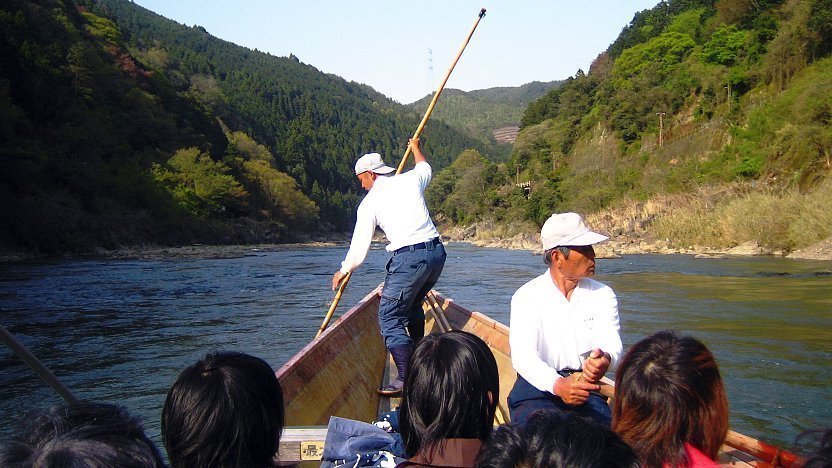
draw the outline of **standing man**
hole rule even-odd
[[[419,147],[419,139],[408,140],[415,162],[415,168],[405,173],[389,176],[396,170],[384,164],[379,153],[369,153],[359,158],[355,166],[355,172],[367,194],[358,207],[356,225],[349,250],[339,270],[333,274],[332,289],[336,289],[347,274],[355,269],[364,261],[377,225],[384,231],[389,241],[386,250],[393,254],[386,264],[386,275],[379,307],[379,323],[385,343],[396,365],[398,376],[389,386],[378,389],[381,395],[400,395],[406,377],[413,343],[424,337],[425,316],[420,303],[436,283],[442,271],[446,257],[446,252],[428,212],[424,196],[425,190],[432,177],[432,169]]]
[[[593,391],[599,390],[598,380],[617,362],[622,350],[619,328],[617,299],[611,288],[590,278],[595,272],[595,254],[592,245],[609,238],[590,230],[577,213],[553,214],[542,227],[541,239],[547,271],[518,289],[511,299],[510,340],[512,363],[519,376],[508,398],[511,420],[522,425],[535,410],[546,409],[562,412],[574,411],[589,417],[609,427],[612,412],[605,400]]]

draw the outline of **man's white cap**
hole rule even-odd
[[[364,172],[371,171],[380,174],[387,174],[395,171],[395,169],[384,164],[381,155],[378,153],[368,153],[359,158],[355,165],[355,174],[358,175]]]
[[[544,251],[559,246],[583,246],[592,245],[608,239],[608,237],[591,231],[585,224],[582,218],[577,213],[568,213],[553,214],[544,224],[541,231],[541,241]]]

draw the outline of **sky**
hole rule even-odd
[[[429,0],[406,2],[395,0],[133,0],[139,5],[182,24],[202,26],[212,35],[242,46],[279,56],[295,55],[301,62],[348,80],[366,84],[400,103],[407,104],[433,93],[440,84],[474,24],[481,8],[488,10],[445,86],[466,91],[507,86],[518,86],[534,81],[552,81],[574,76],[578,69],[587,70],[594,59],[611,44],[638,11],[652,8],[659,0],[517,0],[513,1]]]

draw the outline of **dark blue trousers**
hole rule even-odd
[[[444,247],[441,243],[426,242],[420,249],[410,248],[393,255],[386,264],[387,273],[381,295],[379,310],[379,323],[387,349],[402,346],[408,346],[423,337],[425,316],[421,306],[422,301],[438,280],[444,266],[446,255]]]
[[[598,394],[592,393],[585,403],[577,406],[568,405],[560,398],[551,393],[540,391],[525,380],[522,376],[518,375],[517,380],[508,397],[511,422],[524,426],[533,412],[540,410],[551,410],[559,413],[574,412],[590,418],[606,427],[610,427],[611,419],[611,410],[605,399]]]

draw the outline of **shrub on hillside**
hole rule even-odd
[[[239,182],[230,173],[230,168],[221,162],[212,160],[210,156],[196,148],[179,149],[164,165],[154,164],[152,171],[156,180],[170,191],[176,201],[195,215],[204,216],[219,214],[225,212],[232,214],[243,211],[247,203],[247,193]]]

